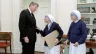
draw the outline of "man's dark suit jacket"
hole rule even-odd
[[[30,13],[28,9],[25,10],[24,10],[20,13],[19,24],[20,36],[20,40],[21,42],[25,40],[23,38],[27,36],[29,38],[29,42],[36,42],[36,32],[39,31],[35,28],[37,28],[36,25],[36,21],[34,15]]]

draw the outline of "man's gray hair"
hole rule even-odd
[[[39,6],[39,4],[35,2],[31,2],[29,5],[29,7],[32,5],[37,5],[38,8]]]

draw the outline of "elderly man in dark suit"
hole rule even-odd
[[[36,32],[40,32],[39,31],[37,28],[36,24],[36,20],[33,13],[36,11],[39,6],[36,2],[31,2],[28,9],[26,9],[22,11],[21,11],[20,15],[19,24],[20,36],[20,40],[22,44],[22,54],[34,54],[34,51],[36,39]]]

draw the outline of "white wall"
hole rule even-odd
[[[12,48],[14,53],[21,53],[21,44],[19,40],[19,34],[18,23],[20,11],[23,9],[21,8],[24,8],[22,4],[23,4],[23,0],[6,0],[6,3],[5,0],[0,0],[1,1],[0,4],[0,12],[1,16],[0,14],[1,22],[1,31],[12,31],[13,32],[12,41]],[[67,34],[68,29],[70,24],[70,16],[71,10],[72,12],[75,8],[76,10],[76,5],[77,7],[76,2],[77,4],[76,0],[51,0],[51,14],[55,17],[57,21],[63,29],[66,34]]]
[[[51,13],[54,17],[56,20],[57,22],[57,0],[51,0],[51,6],[50,4],[51,8]]]
[[[71,20],[70,15],[71,12],[77,8],[77,0],[57,0],[58,4],[57,2],[57,20],[62,28],[65,34],[67,34]]]
[[[1,10],[0,14],[1,12],[1,18],[0,16],[1,20],[1,31],[12,31],[12,0],[6,0],[6,3],[5,0],[1,0],[1,1],[0,5],[1,4],[0,8],[1,6],[0,12]]]

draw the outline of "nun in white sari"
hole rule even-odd
[[[87,35],[87,31],[85,23],[81,20],[81,15],[79,11],[77,10],[73,11],[71,14],[71,18],[73,21],[70,26],[68,34],[68,39],[65,43],[67,44],[68,40],[70,43],[69,50],[69,54],[86,54],[86,47],[85,42]]]
[[[57,35],[57,39],[54,41],[56,44],[57,45],[51,48],[50,49],[45,41],[44,47],[45,45],[45,54],[60,54],[60,45],[59,44],[61,43],[58,43],[62,37],[63,33],[62,29],[61,28],[58,23],[55,22],[55,19],[52,15],[48,14],[46,15],[44,20],[47,24],[44,30],[40,32],[43,37],[44,37],[53,31],[56,30],[58,31],[59,35]]]

